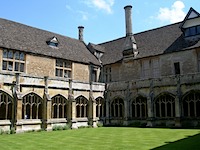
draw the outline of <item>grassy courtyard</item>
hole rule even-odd
[[[0,149],[3,150],[147,150],[151,149],[156,150],[180,150],[186,150],[191,149],[193,150],[200,149],[200,130],[186,129],[157,129],[143,128],[113,127],[104,127],[100,128],[87,128],[76,130],[70,130],[47,132],[34,132],[18,134],[10,135],[0,135]]]

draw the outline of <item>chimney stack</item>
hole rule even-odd
[[[127,60],[127,59],[136,58],[138,54],[136,42],[134,36],[132,32],[132,6],[130,5],[124,7],[125,11],[125,15],[126,31],[126,35],[124,44],[123,57],[123,58]]]
[[[82,41],[83,41],[83,33],[84,27],[82,26],[80,26],[78,27],[79,31],[79,40]]]
[[[133,6],[129,5],[124,7],[125,11],[125,15],[126,27],[126,36],[132,35],[132,7]]]

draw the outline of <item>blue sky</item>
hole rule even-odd
[[[56,0],[2,0],[0,7],[0,18],[11,20],[35,27],[53,32],[74,38],[78,38],[78,26],[84,26],[84,40],[86,43],[91,42],[96,44],[111,40],[125,36],[125,21],[124,6],[129,5],[133,5],[132,14],[133,28],[133,32],[136,33],[148,30],[180,21],[183,19],[192,6],[196,11],[200,12],[200,0]]]

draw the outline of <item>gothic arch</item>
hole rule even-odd
[[[147,98],[142,95],[137,95],[137,97],[133,98],[131,101],[131,113],[133,118],[138,118],[142,119],[143,118],[147,118]]]
[[[13,107],[13,97],[9,94],[8,93],[3,91],[4,90],[0,90],[0,120],[10,120],[12,119]]]
[[[105,117],[106,115],[106,105],[105,101],[103,97],[100,96],[95,99],[96,105],[96,117],[97,117],[101,118],[99,117]]]
[[[75,99],[76,103],[76,117],[79,118],[83,118],[88,117],[89,106],[88,99],[82,95],[79,96]]]
[[[23,98],[28,95],[31,94],[33,94],[41,98],[42,100],[43,98],[41,96],[34,91],[31,91],[27,92],[21,96]]]
[[[155,98],[154,103],[155,113],[156,117],[163,118],[171,118],[175,117],[175,96],[172,94],[168,92],[165,92],[161,93]]]
[[[124,110],[125,112],[124,105],[124,99],[123,99],[119,96],[116,97],[112,100],[110,105],[111,115],[112,117],[117,118],[124,117]]]
[[[192,118],[200,117],[200,90],[191,90],[187,92],[182,96],[182,104],[183,116],[189,118],[193,117]]]
[[[164,92],[160,92],[156,97],[155,95],[155,99],[156,99],[161,96],[164,95],[169,95],[175,98],[175,95],[173,93],[166,91],[162,91]]]
[[[51,98],[52,104],[52,111],[51,118],[67,118],[67,113],[68,103],[68,99],[62,95],[60,94],[58,94],[56,95]]]
[[[43,100],[39,95],[34,92],[30,92],[25,95],[23,95],[22,100],[22,119],[42,119],[43,107]]]

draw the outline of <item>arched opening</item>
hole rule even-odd
[[[124,117],[124,104],[123,99],[119,98],[116,98],[116,100],[115,98],[111,104],[111,109],[112,115],[111,113],[112,117]]]
[[[175,117],[175,98],[169,94],[165,94],[158,96],[155,101],[155,107],[156,117],[165,118],[170,118]]]
[[[147,98],[140,96],[138,97],[132,101],[132,106],[131,104],[132,108],[132,117],[135,118],[146,118],[147,116]]]
[[[42,119],[42,100],[39,96],[34,93],[30,93],[23,97],[22,104],[22,119]]]
[[[80,96],[76,98],[76,116],[77,118],[81,118],[88,117],[88,101],[84,96]]]
[[[96,100],[96,117],[100,117],[98,118],[103,117],[105,117],[105,109],[104,111],[105,107],[104,105],[105,105],[104,99],[102,97],[98,97]]]
[[[61,95],[57,95],[53,97],[52,100],[52,113],[51,117],[54,118],[67,118],[67,107],[68,107],[67,103],[67,99]]]
[[[2,91],[0,91],[0,120],[11,120],[12,118],[12,112],[13,112],[12,108],[13,104],[13,100],[11,96],[8,94]]]
[[[192,91],[190,92],[184,96],[182,106],[183,104],[183,111],[184,117],[200,117],[200,92],[198,91]]]

